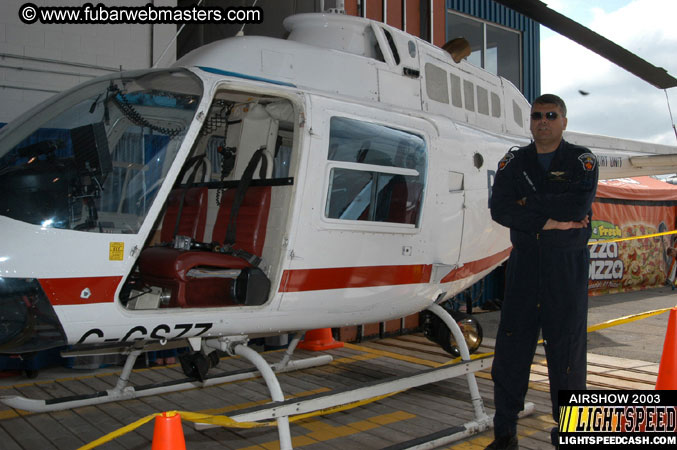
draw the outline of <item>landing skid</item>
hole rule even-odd
[[[454,442],[490,429],[493,425],[493,417],[486,414],[474,372],[489,368],[493,360],[492,356],[471,360],[465,339],[457,323],[445,309],[438,305],[433,305],[427,309],[444,321],[451,331],[457,343],[462,362],[426,370],[403,377],[395,377],[357,389],[347,389],[306,399],[284,400],[277,391],[278,386],[277,379],[265,381],[276,385],[275,390],[270,389],[273,402],[268,404],[233,413],[230,418],[238,422],[248,422],[277,420],[281,449],[291,449],[288,416],[304,414],[374,398],[464,375],[466,376],[475,415],[475,419],[460,426],[407,442],[395,445],[391,449],[428,449]],[[534,404],[529,402],[525,405],[520,417],[531,414],[534,410]],[[212,428],[218,425],[197,423],[194,428],[201,430]]]
[[[208,386],[257,377],[259,373],[258,369],[240,370],[207,377],[202,381],[191,378],[185,378],[164,383],[135,386],[129,386],[129,378],[138,356],[150,349],[145,347],[144,348],[134,349],[129,353],[115,387],[108,390],[86,395],[71,396],[45,400],[31,399],[19,396],[0,396],[0,402],[12,408],[36,413],[49,412],[126,400]],[[294,349],[290,344],[290,349],[285,352],[281,361],[271,366],[266,363],[268,369],[280,373],[328,364],[332,361],[332,357],[327,355],[291,361],[291,356]],[[256,352],[239,343],[251,352]],[[298,342],[298,338],[293,341]]]
[[[238,422],[247,422],[277,420],[280,449],[292,449],[289,417],[357,402],[464,375],[466,376],[475,415],[474,419],[458,427],[394,446],[398,449],[411,448],[433,448],[486,431],[492,427],[492,417],[486,414],[474,372],[491,367],[492,356],[471,360],[464,337],[457,323],[446,310],[437,304],[427,308],[442,320],[450,329],[458,346],[462,361],[455,364],[442,366],[401,377],[394,377],[384,381],[357,389],[338,391],[305,399],[285,400],[276,373],[307,368],[329,363],[333,360],[330,354],[291,362],[291,357],[301,336],[294,337],[279,363],[271,365],[255,351],[248,347],[245,337],[227,337],[205,340],[200,345],[243,357],[255,365],[256,369],[241,371],[214,377],[207,377],[203,382],[192,379],[179,380],[167,384],[132,387],[127,385],[135,360],[145,349],[135,349],[131,351],[115,388],[91,395],[48,400],[34,400],[16,396],[0,397],[0,401],[12,408],[37,412],[47,412],[166,393],[199,387],[205,387],[226,382],[251,378],[261,374],[270,392],[272,403],[234,413],[231,418]],[[526,403],[522,415],[532,414],[534,408],[533,403]],[[195,424],[197,429],[211,428],[215,425]]]

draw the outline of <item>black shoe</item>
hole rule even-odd
[[[519,449],[517,437],[514,435],[510,436],[497,438],[486,447],[485,450],[517,450]]]

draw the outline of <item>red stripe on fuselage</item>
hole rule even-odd
[[[482,259],[465,263],[462,267],[453,270],[442,279],[440,283],[446,283],[455,281],[472,276],[490,268],[509,256],[509,255],[513,247],[509,247],[501,252]]]
[[[279,292],[301,292],[306,291],[369,287],[429,283],[431,278],[432,264],[426,265],[388,266],[374,266],[310,269],[284,270]],[[453,270],[442,279],[441,283],[451,282],[475,275],[497,264],[510,254],[511,247],[501,252],[479,260],[466,263],[460,268]]]
[[[111,276],[105,277],[64,278],[44,279],[39,280],[43,290],[50,301],[51,305],[74,305],[113,302],[115,298],[115,293],[118,286],[122,279],[122,276]]]
[[[293,292],[336,289],[399,285],[408,284],[429,283],[433,265],[408,265],[406,266],[372,266],[354,267],[310,269],[285,270],[282,277],[280,292]]]
[[[425,265],[344,267],[338,268],[284,270],[279,292],[300,292],[305,291],[417,284],[430,282],[432,264]],[[123,278],[120,276],[105,277],[64,278],[44,279],[39,280],[45,293],[53,305],[71,305],[114,302],[116,289]],[[501,252],[479,260],[466,263],[460,268],[453,270],[442,279],[441,283],[451,282],[472,276],[491,267],[509,256],[511,247]]]

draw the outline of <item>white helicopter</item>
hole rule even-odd
[[[22,410],[50,411],[192,387],[195,382],[140,391],[126,385],[129,373],[140,352],[189,345],[195,353],[183,366],[187,374],[208,385],[206,373],[217,349],[246,357],[262,372],[275,401],[283,401],[272,368],[246,344],[250,338],[297,333],[277,370],[288,370],[328,360],[295,363],[289,359],[304,330],[361,324],[398,318],[427,309],[431,311],[428,334],[456,341],[465,362],[470,355],[456,321],[439,305],[479,280],[509,257],[510,245],[507,230],[491,221],[487,204],[495,168],[509,147],[529,143],[529,104],[512,84],[400,30],[366,19],[336,14],[304,14],[287,18],[288,40],[252,36],[232,38],[206,45],[181,58],[172,68],[121,73],[95,79],[56,96],[20,117],[0,131],[0,230],[0,352],[26,353],[64,345],[74,346],[71,354],[122,353],[129,355],[116,389],[90,396],[46,401],[15,397],[1,399],[5,404]],[[618,139],[569,133],[566,139],[589,147],[597,154],[602,179],[677,171],[677,148]],[[473,402],[480,396],[471,384]]]

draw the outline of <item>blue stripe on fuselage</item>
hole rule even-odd
[[[234,72],[203,66],[198,66],[198,68],[204,71],[211,73],[222,75],[235,77],[245,79],[256,81],[260,81],[277,85],[292,87],[296,87],[294,84],[265,78],[250,75]]]

